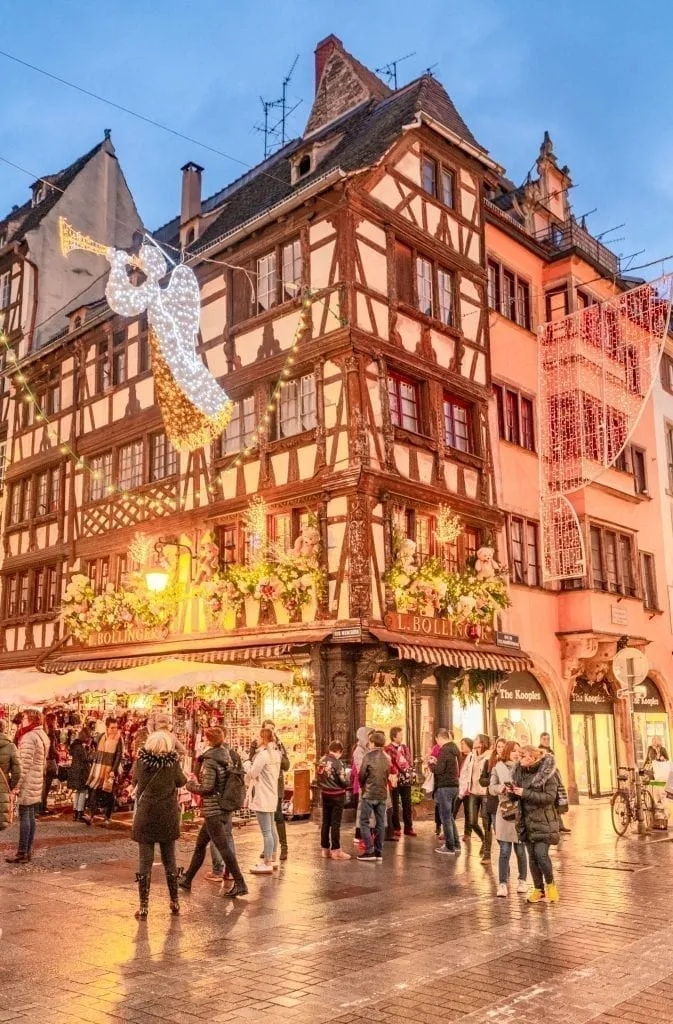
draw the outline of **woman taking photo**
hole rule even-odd
[[[252,874],[270,874],[279,867],[277,858],[279,842],[274,820],[278,799],[278,782],[281,766],[281,752],[275,745],[272,729],[262,728],[253,761],[248,759],[244,764],[246,776],[251,784],[250,809],[255,811],[264,842],[263,856],[262,861],[251,868]]]
[[[500,746],[500,751],[492,768],[489,793],[499,802],[495,817],[495,836],[500,848],[498,864],[499,882],[496,895],[500,897],[507,897],[512,848],[514,848],[518,869],[517,893],[527,893],[527,869],[526,850],[518,835],[515,821],[516,807],[505,789],[512,784],[512,770],[520,758],[520,745],[513,741],[509,741]],[[506,819],[502,811],[507,813]]]
[[[505,786],[505,792],[509,792],[518,798],[516,824],[519,839],[526,844],[534,887],[528,895],[528,902],[536,903],[547,897],[552,904],[559,901],[559,892],[554,880],[553,869],[549,853],[549,846],[558,844],[560,839],[559,818],[557,807],[560,780],[553,757],[536,747],[526,745],[521,748],[520,763],[514,765],[512,773],[513,782]]]
[[[130,837],[139,845],[139,868],[136,876],[139,894],[139,908],[134,915],[139,921],[147,917],[155,843],[159,844],[170,900],[170,909],[173,914],[179,914],[178,883],[175,844],[180,832],[180,816],[176,792],[188,781],[181,769],[171,733],[158,731],[149,735],[139,752],[133,768],[133,780],[136,785],[136,809]]]

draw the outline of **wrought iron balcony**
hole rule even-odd
[[[562,227],[553,225],[543,233],[536,236],[537,241],[555,255],[559,256],[573,249],[586,257],[599,271],[604,271],[613,276],[620,273],[619,257],[575,222],[569,221]]]

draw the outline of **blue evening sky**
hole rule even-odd
[[[302,133],[313,93],[313,52],[316,42],[333,31],[351,52],[372,69],[415,50],[417,54],[399,66],[400,85],[432,66],[476,136],[518,183],[533,165],[544,130],[550,130],[560,162],[568,164],[576,184],[571,198],[577,215],[598,207],[587,222],[596,234],[626,221],[626,226],[606,236],[618,253],[647,250],[634,264],[673,253],[673,125],[670,102],[673,7],[645,0],[555,0],[339,0],[284,0],[280,2],[212,0],[0,0],[0,48],[163,122],[237,158],[238,162],[210,153],[0,57],[0,155],[39,175],[60,169],[97,142],[107,126],[144,221],[152,229],[178,212],[181,165],[190,159],[205,165],[204,196],[212,193],[262,159],[263,139],[252,127],[261,120],[260,95],[272,100],[296,54],[300,56],[290,88],[291,101],[303,101],[290,121],[291,135]],[[0,163],[0,212],[26,199],[31,177]]]

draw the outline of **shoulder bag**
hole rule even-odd
[[[0,769],[0,776],[7,789],[9,801],[8,816],[8,825],[10,825],[14,822],[16,803],[16,797],[9,784],[9,780],[2,769]]]

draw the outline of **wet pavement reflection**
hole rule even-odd
[[[338,863],[320,859],[317,825],[305,822],[289,825],[290,858],[273,878],[248,876],[250,897],[236,901],[222,899],[217,886],[200,873],[177,918],[171,917],[162,869],[155,865],[148,922],[136,923],[135,848],[124,831],[93,829],[86,833],[66,820],[40,826],[34,863],[22,868],[0,865],[0,1024],[4,1022],[241,1022],[260,1017],[265,1023],[337,1021],[341,1024],[454,1021],[578,1022],[673,1021],[668,1005],[673,975],[673,908],[668,896],[673,880],[673,845],[665,832],[619,840],[611,833],[607,804],[600,802],[571,810],[572,833],[552,855],[562,898],[557,906],[529,906],[520,894],[496,900],[497,850],[490,866],[480,864],[478,843],[465,844],[461,858],[438,857],[432,822],[419,822],[418,837],[386,844],[383,864]],[[251,867],[259,850],[259,836],[253,825],[236,833],[241,865]],[[2,833],[2,857],[14,839],[12,831]],[[180,843],[180,862],[187,863],[190,843]]]

